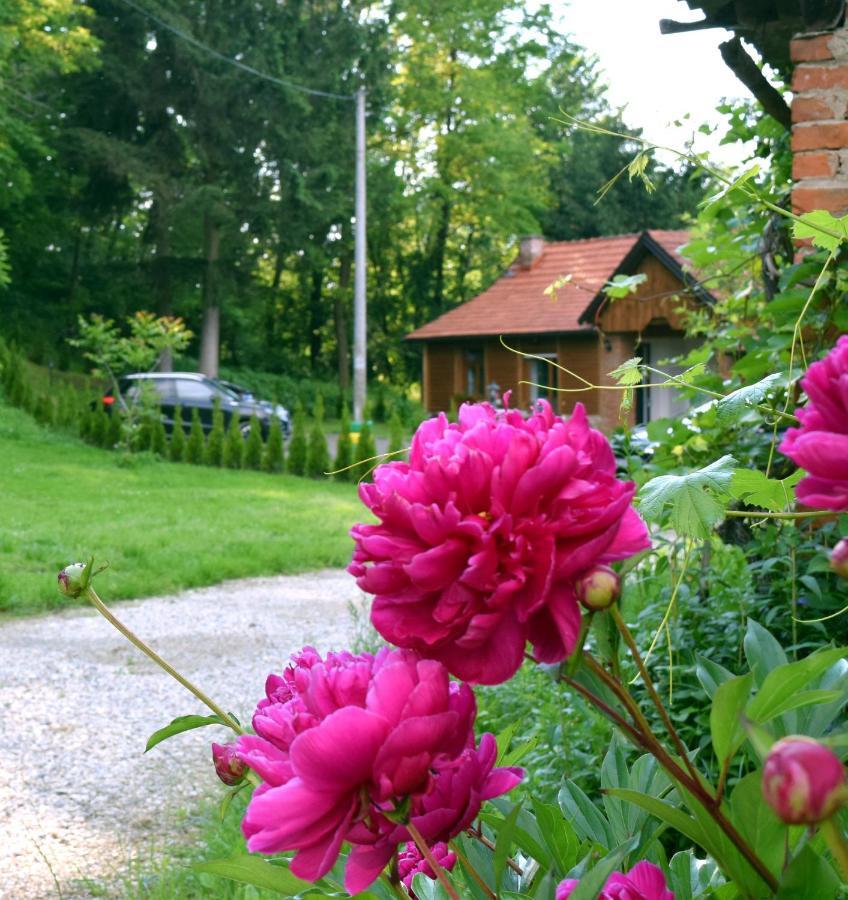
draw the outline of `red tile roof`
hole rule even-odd
[[[635,234],[546,243],[543,252],[530,268],[522,268],[517,261],[485,291],[407,335],[408,339],[427,339],[460,336],[592,331],[591,326],[579,324],[579,318],[642,236]],[[682,266],[685,262],[676,250],[689,240],[689,232],[681,230],[651,230],[647,233]],[[557,292],[556,300],[543,292],[559,277],[571,274],[571,281]]]

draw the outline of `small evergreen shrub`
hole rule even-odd
[[[206,440],[199,413],[199,410],[195,408],[192,412],[190,431],[185,444],[183,459],[186,463],[193,464],[201,464],[205,461],[206,451]]]
[[[342,408],[341,415],[340,430],[338,438],[336,456],[334,461],[335,479],[339,481],[348,482],[354,478],[354,470],[349,468],[353,462],[353,447],[350,434],[350,421],[346,403]]]
[[[263,470],[270,473],[278,473],[283,471],[285,462],[284,444],[281,425],[278,421],[272,421],[270,428],[268,439],[263,456],[262,463]]]
[[[389,421],[389,443],[388,452],[395,455],[390,456],[390,460],[404,460],[405,454],[398,452],[406,448],[405,438],[405,433],[401,419],[396,410],[393,411]]]
[[[251,469],[256,470],[261,468],[263,452],[263,445],[261,425],[257,416],[252,414],[250,421],[250,431],[244,448],[243,467],[246,469]]]
[[[373,468],[380,462],[374,458],[377,453],[376,446],[370,426],[366,420],[362,426],[356,451],[356,461],[360,464],[355,471],[357,480],[370,481]]]
[[[330,468],[330,461],[326,438],[320,421],[316,419],[310,431],[307,450],[306,473],[309,477],[318,478],[323,478]]]
[[[207,465],[220,467],[223,462],[223,457],[225,440],[224,417],[220,405],[220,401],[216,399],[214,406],[212,417],[212,426],[206,440],[205,461]]]
[[[307,443],[305,416],[302,405],[298,404],[295,410],[292,432],[288,452],[288,472],[295,475],[305,475],[306,469],[308,448]]]
[[[168,441],[162,418],[161,411],[154,416],[150,426],[151,432],[151,436],[150,449],[157,455],[164,458],[168,456]]]
[[[169,452],[170,461],[179,462],[183,461],[185,452],[186,438],[183,423],[181,406],[177,406],[174,411],[174,420],[172,430]]]
[[[122,444],[124,427],[123,414],[113,408],[113,412],[108,416],[109,420],[109,431],[107,444],[109,449],[114,449],[118,447]]]
[[[224,468],[241,469],[244,455],[244,440],[241,429],[241,424],[236,414],[233,414],[230,419],[223,450],[222,464]]]

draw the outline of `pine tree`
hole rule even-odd
[[[335,479],[339,481],[351,481],[354,476],[354,470],[349,468],[353,462],[353,450],[350,432],[350,422],[346,403],[342,405],[340,428],[338,439],[334,468],[336,470]]]
[[[185,445],[183,459],[186,463],[198,465],[205,461],[206,449],[206,440],[200,417],[199,410],[195,407],[192,411],[191,425],[189,435]]]
[[[306,473],[309,477],[323,478],[330,468],[330,461],[326,438],[320,421],[316,419],[310,431],[307,448]]]
[[[219,400],[215,399],[212,417],[212,427],[207,437],[205,455],[205,463],[208,465],[221,467],[223,460],[223,454],[225,439],[224,419]]]
[[[306,470],[307,454],[307,441],[305,417],[302,405],[298,402],[294,412],[293,426],[288,451],[288,472],[295,475],[304,475]]]
[[[272,473],[278,473],[283,471],[285,462],[284,455],[284,445],[281,424],[275,420],[271,423],[262,463],[262,467],[264,471]]]
[[[371,481],[371,470],[377,465],[378,461],[374,458],[377,453],[376,447],[370,425],[367,421],[362,424],[356,454],[356,461],[361,464],[356,468],[356,475],[359,480]]]
[[[262,437],[261,425],[257,416],[253,414],[250,420],[250,428],[248,438],[245,444],[244,452],[243,465],[244,469],[259,469],[262,464],[263,451],[264,447]]]
[[[185,451],[186,440],[183,423],[181,406],[176,406],[174,412],[174,416],[169,452],[171,461],[178,462],[182,462]]]
[[[223,449],[222,464],[224,468],[239,469],[242,467],[245,449],[241,426],[238,415],[232,414],[230,420]]]
[[[325,404],[322,392],[317,390],[313,406],[313,419],[320,424],[323,423],[325,416]]]
[[[389,420],[389,435],[390,433],[388,452],[392,455],[389,460],[402,460],[405,454],[398,452],[405,449],[405,443],[404,439],[405,435],[403,425],[396,409],[394,409]]]
[[[163,458],[168,457],[168,441],[162,418],[161,410],[153,413],[153,419],[151,423],[151,442],[150,449],[157,455]]]

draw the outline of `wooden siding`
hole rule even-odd
[[[520,375],[520,368],[521,358],[515,353],[502,346],[499,341],[490,341],[485,344],[484,355],[484,364],[486,385],[494,382],[498,384],[502,394],[509,390],[516,392]]]
[[[647,275],[647,280],[639,286],[635,293],[624,298],[608,302],[602,307],[597,323],[603,333],[641,332],[653,321],[667,321],[675,330],[683,330],[682,315],[677,311],[680,307],[694,305],[690,297],[675,294],[685,286],[654,256],[647,256],[636,270]]]
[[[452,342],[448,343],[430,343],[425,346],[424,381],[424,404],[429,411],[448,410],[457,391],[456,370],[461,361],[461,349]]]
[[[608,334],[599,343],[600,385],[610,385],[616,382],[607,374],[635,355],[636,335],[632,334]],[[633,426],[635,422],[635,402],[628,413],[621,413],[620,408],[623,392],[603,390],[595,392],[598,397],[598,411],[600,418],[600,427],[609,434],[619,424]]]
[[[558,339],[557,350],[559,364],[594,384],[598,384],[599,370],[599,362],[598,358],[599,344],[597,334],[582,336],[563,336]],[[582,402],[590,416],[597,415],[599,411],[598,390],[575,393],[565,393],[559,394],[558,412],[569,415],[577,401]],[[579,380],[563,372],[559,372],[558,388],[571,388],[583,386]]]

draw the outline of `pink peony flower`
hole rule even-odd
[[[788,736],[776,742],[769,752],[764,765],[762,784],[763,796],[781,820],[788,824],[816,824],[829,818],[848,801],[848,785],[846,785],[845,770],[839,758],[828,748],[809,737],[801,736]]]
[[[798,502],[810,507],[840,511],[848,511],[848,335],[843,335],[825,358],[811,365],[801,383],[809,399],[805,407],[794,411],[801,422],[801,427],[789,429],[779,447],[780,451],[809,473],[797,484],[796,495]]]
[[[238,784],[245,778],[246,766],[237,754],[235,743],[220,745],[213,742],[211,745],[213,761],[216,773],[223,783],[230,786]]]
[[[510,678],[522,663],[527,639],[533,643],[537,661],[559,662],[573,650],[580,628],[580,609],[575,594],[575,580],[597,565],[628,557],[650,545],[646,527],[631,505],[636,485],[618,480],[614,457],[607,438],[589,426],[584,408],[579,403],[569,421],[554,416],[548,403],[540,401],[538,412],[526,419],[516,410],[496,411],[488,404],[463,404],[457,424],[450,424],[444,414],[421,424],[413,439],[409,463],[394,462],[376,467],[373,483],[360,485],[360,497],[380,523],[356,525],[351,532],[357,546],[349,569],[363,590],[374,595],[371,622],[388,641],[440,661],[456,676],[471,683],[494,684]]]
[[[664,874],[658,866],[646,861],[640,861],[628,873],[613,872],[608,878],[601,892],[598,896],[598,900],[674,900],[674,894],[667,887]],[[577,879],[566,879],[557,886],[555,900],[566,900],[579,883]]]
[[[496,752],[492,735],[484,735],[475,749],[473,726],[477,708],[470,687],[451,682],[444,666],[408,650],[383,649],[378,655],[329,654],[324,660],[308,647],[281,676],[271,676],[253,719],[256,735],[244,735],[237,740],[238,757],[263,779],[247,809],[242,826],[250,852],[274,853],[296,849],[291,868],[297,876],[314,882],[333,867],[343,841],[351,843],[344,881],[351,894],[364,890],[380,874],[400,844],[411,840],[403,821],[411,818],[429,844],[450,840],[476,816],[483,801],[512,789],[522,777],[521,769],[494,769]]]
[[[413,879],[418,874],[423,874],[434,880],[437,876],[418,848],[414,843],[410,843],[398,854],[398,871],[401,881],[407,888],[411,889]],[[451,871],[456,862],[456,855],[450,851],[446,843],[438,842],[429,849],[438,863],[444,870]]]

